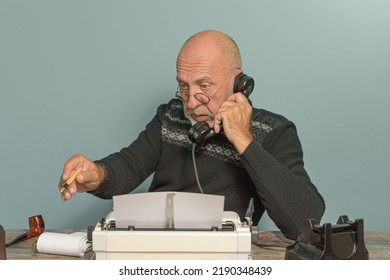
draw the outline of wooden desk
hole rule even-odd
[[[279,260],[284,259],[286,246],[293,243],[292,241],[285,238],[280,232],[276,232],[260,231],[258,241],[257,243],[261,246],[252,245],[252,258],[260,260]],[[366,247],[369,253],[369,259],[374,260],[390,260],[390,232],[384,231],[368,231],[364,233]]]
[[[90,252],[84,255],[84,257],[76,257],[61,255],[45,254],[36,252],[34,245],[39,237],[35,237],[30,239],[29,239],[6,248],[6,255],[7,259],[12,260],[27,260],[31,259],[36,260],[46,260],[50,259],[67,260],[67,259],[72,260],[88,260],[92,258],[93,252]],[[22,233],[29,231],[27,230],[6,230],[6,242],[10,241],[15,237]],[[49,230],[45,230],[52,232],[71,233],[77,231],[81,230],[63,230],[59,231]]]
[[[292,241],[287,239],[279,232],[259,231],[258,243],[261,246],[252,245],[252,258],[259,260],[280,260],[284,259],[285,251],[286,246],[292,243]],[[59,259],[63,260],[68,259],[73,259],[88,260],[92,258],[94,252],[89,252],[83,257],[70,257],[66,256],[37,253],[34,247],[37,237],[33,238],[7,248],[6,254],[8,259],[14,259],[18,260],[27,259]],[[390,260],[390,232],[369,231],[365,233],[365,243],[368,250],[370,259],[379,260]],[[6,230],[6,242],[12,239],[16,236],[26,231],[20,230]],[[76,230],[61,230],[61,232],[68,233],[73,232]]]

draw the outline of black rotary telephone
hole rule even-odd
[[[189,139],[198,145],[203,147],[208,144],[210,140],[214,137],[215,133],[213,129],[211,129],[205,121],[201,121],[203,122],[198,122],[193,125],[189,131],[188,134]],[[242,73],[237,75],[234,82],[233,91],[234,93],[241,92],[248,98],[253,90],[255,82],[253,78]]]

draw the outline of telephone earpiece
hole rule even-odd
[[[243,73],[241,73],[235,77],[233,88],[233,91],[234,93],[241,92],[248,98],[249,96],[252,92],[254,88],[254,85],[255,83],[253,78]]]
[[[215,136],[214,130],[209,127],[207,122],[199,122],[193,125],[189,131],[188,134],[190,140],[198,145],[203,147],[209,143],[211,139]],[[254,79],[247,75],[242,73],[235,77],[233,88],[234,93],[240,92],[244,94],[248,98],[253,90],[254,86]]]

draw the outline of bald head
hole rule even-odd
[[[176,67],[177,76],[176,77],[183,101],[183,106],[186,116],[193,122],[206,121],[212,124],[213,118],[227,98],[234,93],[233,88],[235,77],[242,72],[240,52],[234,40],[222,32],[211,30],[207,30],[194,35],[187,40],[182,47],[177,58]],[[201,95],[204,99],[199,99]]]
[[[213,30],[207,30],[195,34],[188,39],[183,45],[178,56],[178,62],[183,59],[188,61],[188,59],[213,63],[213,60],[218,60],[221,65],[217,66],[230,68],[230,69],[242,67],[241,57],[239,49],[237,45],[233,39],[227,35],[221,32]]]

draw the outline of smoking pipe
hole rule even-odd
[[[28,218],[29,225],[30,229],[29,231],[20,235],[16,237],[6,244],[6,247],[16,244],[20,242],[31,238],[39,235],[44,232],[45,227],[43,219],[41,215],[37,215]]]

